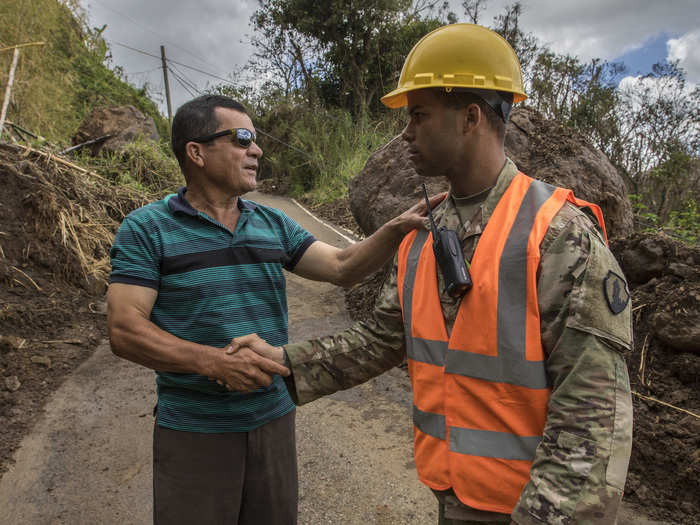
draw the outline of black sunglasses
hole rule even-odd
[[[217,132],[204,136],[192,139],[191,140],[192,142],[205,143],[226,135],[233,135],[237,144],[242,148],[246,148],[250,147],[251,143],[256,141],[256,134],[246,128],[235,128]]]

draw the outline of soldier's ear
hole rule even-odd
[[[484,118],[484,116],[478,104],[472,103],[462,110],[462,129],[463,133],[467,134],[472,132],[480,125]]]

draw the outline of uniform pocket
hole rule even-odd
[[[561,522],[567,524],[574,513],[596,461],[597,448],[595,442],[577,435],[562,431],[555,440],[546,437],[540,445],[547,450],[534,469],[538,476],[533,481],[537,488],[535,496],[539,501],[527,505],[531,514],[545,523]]]

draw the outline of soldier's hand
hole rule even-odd
[[[284,355],[282,347],[275,347],[268,344],[264,339],[260,338],[257,334],[253,333],[248,335],[232,339],[231,343],[226,352],[229,354],[233,354],[239,351],[243,348],[249,348],[264,358],[269,359],[281,365],[284,365]]]
[[[239,346],[234,349],[228,349],[218,356],[213,376],[219,384],[225,385],[228,390],[234,390],[242,392],[247,392],[257,388],[269,386],[272,381],[272,376],[277,375],[288,376],[290,372],[287,368],[276,362],[260,355],[247,347]]]

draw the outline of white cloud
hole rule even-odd
[[[160,45],[164,45],[168,59],[183,63],[227,79],[231,72],[244,65],[253,51],[246,34],[250,32],[248,25],[249,18],[258,5],[256,0],[200,0],[196,2],[176,2],[161,0],[83,0],[82,5],[88,8],[91,25],[100,27],[107,23],[107,28],[103,34],[110,44],[114,64],[122,67],[130,81],[139,86],[146,82],[150,85],[163,113],[167,113],[163,88],[163,74],[159,68],[161,60],[124,48],[119,43],[159,56]],[[192,94],[182,87],[171,72],[169,78],[173,112],[183,103],[192,98]],[[216,84],[220,81],[174,63],[175,68],[202,90],[208,85]]]
[[[524,27],[534,32],[555,49],[576,55],[585,60],[593,58],[612,59],[640,47],[651,38],[661,33],[679,34],[695,28],[700,17],[700,4],[695,0],[675,0],[671,2],[659,2],[655,0],[591,0],[584,2],[545,0],[526,0],[523,22]]]
[[[679,65],[686,71],[688,81],[695,83],[700,83],[700,54],[697,49],[700,49],[700,29],[688,33],[676,39],[672,39],[667,42],[668,52],[668,61],[679,61]]]
[[[649,39],[662,33],[677,35],[696,29],[700,18],[700,3],[696,0],[675,0],[664,2],[656,0],[522,0],[523,10],[520,27],[526,32],[531,32],[557,52],[575,55],[585,61],[594,58],[611,60],[627,52],[642,47]],[[487,0],[487,8],[480,20],[481,24],[491,26],[494,17],[504,11],[505,6],[514,4],[515,0]],[[459,16],[464,17],[461,1],[451,0],[451,7]]]
[[[225,77],[245,63],[253,52],[247,36],[251,31],[247,21],[259,4],[258,0],[201,0],[194,2],[163,0],[80,0],[83,6],[89,6],[91,25],[109,24],[104,36],[111,42],[119,42],[159,55],[159,45],[165,45],[167,57]],[[668,52],[679,55],[683,53],[682,66],[687,69],[689,78],[700,70],[698,48],[698,21],[700,17],[700,2],[696,0],[675,0],[664,2],[651,0],[523,0],[522,29],[532,33],[557,52],[573,54],[586,61],[592,58],[614,59],[627,52],[641,47],[650,39],[664,33],[676,37]],[[162,73],[157,70],[159,60],[113,45],[114,64],[122,66],[131,80],[139,85],[146,80],[158,90],[162,89]],[[483,25],[492,25],[493,17],[516,0],[489,0],[480,21]],[[191,97],[172,77],[173,110]],[[179,67],[201,89],[217,80]],[[450,0],[452,10],[464,19],[462,0]]]

